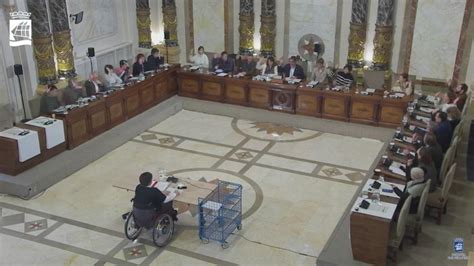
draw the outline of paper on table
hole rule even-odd
[[[399,163],[394,161],[393,163],[392,161],[392,165],[389,168],[390,171],[394,173],[405,177],[406,176],[405,171],[404,171],[398,167],[403,166],[405,166]]]
[[[424,107],[420,107],[420,111],[428,113],[433,113],[431,112],[436,111],[436,109]]]
[[[418,120],[422,121],[426,123],[430,121],[431,119],[428,117],[421,116],[417,115],[416,118]]]
[[[171,201],[175,198],[176,198],[177,194],[173,192],[174,193],[170,193],[167,195],[165,200],[164,203],[167,203]]]
[[[367,88],[365,91],[369,93],[374,93],[375,91],[375,89],[371,88]]]
[[[379,206],[379,204],[376,204],[372,203],[369,199],[370,205],[368,209],[364,209],[360,207],[359,208],[360,204],[364,199],[362,197],[358,197],[355,202],[352,208],[352,212],[356,212],[360,213],[379,217],[387,219],[392,219],[394,213],[397,205],[395,204],[390,203],[386,202],[381,202]]]
[[[159,181],[158,183],[157,181],[156,187],[161,191],[165,191],[168,187],[170,184],[170,182],[163,181]]]
[[[405,95],[404,93],[395,93],[394,95],[397,97],[403,98]]]
[[[391,185],[395,185],[397,187],[402,191],[404,190],[405,186],[406,185],[397,184],[390,182],[383,182],[377,181],[380,182],[382,184],[380,188],[380,194],[384,196],[399,198],[395,192],[394,193]],[[364,186],[363,191],[371,192],[374,189],[371,189],[372,184],[377,180],[372,179],[368,179]],[[384,192],[383,189],[391,189],[392,191],[393,192]]]
[[[217,76],[222,77],[229,75],[226,73],[220,73],[218,74],[217,75]]]
[[[62,120],[58,120],[49,118],[47,117],[41,116],[37,118],[26,122],[26,124],[44,128],[46,137],[46,146],[48,150],[60,144],[65,142],[64,125]],[[50,124],[45,125],[45,122],[50,122]]]
[[[301,82],[301,79],[294,78],[290,78],[288,77],[284,79],[287,81],[291,81],[297,83]]]

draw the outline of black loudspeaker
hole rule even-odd
[[[87,56],[90,57],[94,57],[95,55],[95,49],[93,47],[89,47],[88,49]]]
[[[23,71],[22,66],[21,64],[15,64],[14,67],[14,71],[15,75],[23,75]]]
[[[164,38],[165,40],[169,40],[170,38],[170,32],[168,31],[164,31]]]

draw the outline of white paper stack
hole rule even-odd
[[[395,161],[393,161],[389,168],[390,171],[394,173],[402,176],[406,176],[405,171],[404,171],[401,169],[400,168],[401,166],[406,167],[405,165]]]
[[[37,118],[26,122],[26,124],[40,127],[45,128],[46,140],[46,146],[48,150],[60,144],[65,142],[65,138],[63,121],[61,120],[52,119],[47,117],[41,116]],[[44,124],[49,121],[52,124]]]
[[[379,188],[380,192],[380,195],[392,197],[397,198],[399,198],[395,192],[384,192],[383,189],[389,189],[393,191],[393,189],[391,185],[395,185],[397,187],[402,191],[404,190],[405,186],[406,185],[397,184],[390,182],[383,182],[377,181],[381,183],[381,187]],[[371,189],[372,184],[377,180],[372,179],[368,179],[364,186],[363,191],[371,192],[374,189]]]
[[[35,131],[31,131],[16,127],[14,127],[1,132],[0,131],[0,136],[8,138],[17,140],[19,155],[19,161],[24,162],[40,154],[40,147],[38,133]],[[18,135],[21,133],[25,131],[29,133],[24,135]]]

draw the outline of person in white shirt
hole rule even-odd
[[[204,48],[203,46],[199,46],[198,50],[198,54],[197,54],[193,56],[191,53],[190,57],[190,61],[196,66],[204,67],[205,68],[209,68],[209,61],[207,56],[204,52]]]
[[[112,87],[117,86],[123,84],[123,83],[122,79],[115,74],[114,70],[112,65],[106,65],[104,68],[105,73],[105,77],[106,83],[107,81],[106,87]]]
[[[404,93],[408,96],[410,96],[413,92],[413,87],[412,83],[409,79],[409,77],[407,73],[404,73],[400,75],[396,85],[392,88],[391,92],[399,92]],[[386,94],[386,95],[390,93],[388,92],[384,93]]]

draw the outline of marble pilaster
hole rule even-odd
[[[474,5],[474,0],[466,0],[466,4],[465,8],[464,13],[458,45],[455,61],[453,75],[452,80],[454,84],[459,83],[461,78],[461,71],[463,64],[463,60],[469,61],[469,58],[464,58],[464,51],[468,44],[466,40],[468,32],[467,31],[469,27],[469,22],[471,18],[472,14],[472,10]],[[465,71],[467,71],[467,67],[465,67]]]
[[[364,64],[364,50],[366,37],[367,23],[368,4],[368,0],[353,0],[352,5],[351,20],[350,25],[349,42],[348,63],[353,65],[356,67],[362,67]]]
[[[58,71],[59,76],[66,77],[72,77],[76,76],[74,62],[74,56],[72,43],[71,38],[71,33],[69,25],[69,18],[66,4],[66,0],[49,0],[49,10],[54,10],[54,12],[51,12],[51,21],[55,53],[56,55]]]
[[[39,83],[42,84],[49,84],[57,82],[57,76],[54,55],[51,31],[50,31],[47,8],[46,1],[44,0],[28,0],[27,3],[29,12],[31,12],[32,28],[33,47],[38,75]]]
[[[253,0],[240,0],[240,4],[239,21],[240,21],[239,28],[240,39],[239,44],[239,54],[252,54],[254,51],[253,45],[254,25],[254,11]]]
[[[261,25],[260,29],[261,39],[261,54],[266,57],[270,56],[274,56],[275,45],[276,27],[276,0],[262,0],[261,17]]]
[[[374,42],[374,54],[373,58],[374,68],[378,70],[388,70],[390,66],[391,53],[393,44],[393,18],[394,0],[379,0],[378,3],[377,17],[376,24]]]

